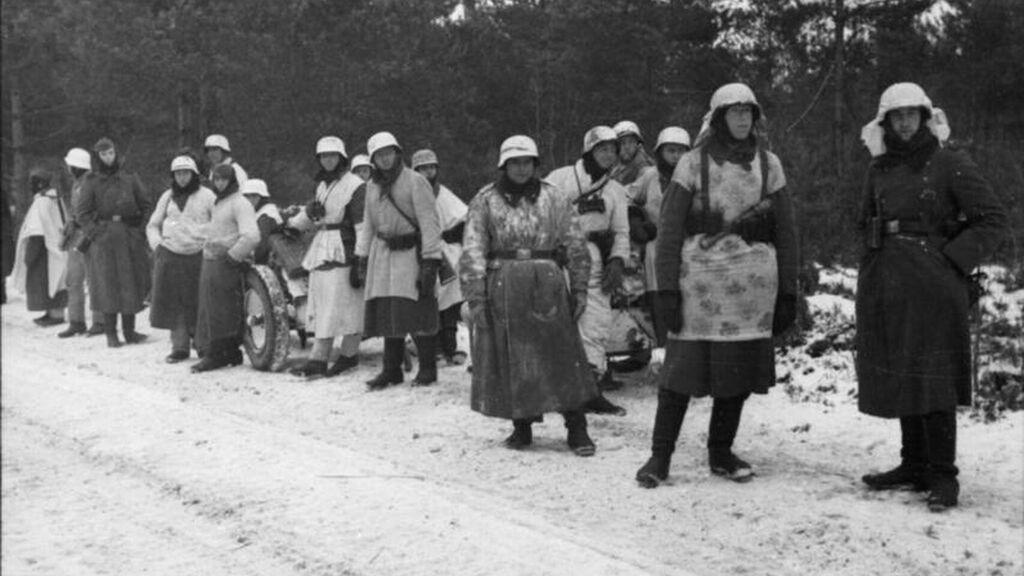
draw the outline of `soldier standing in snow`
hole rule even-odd
[[[862,129],[862,137],[873,158],[866,180],[861,224],[866,237],[867,250],[861,262],[856,300],[858,401],[861,412],[885,418],[899,418],[902,438],[901,465],[887,472],[865,475],[862,480],[874,489],[891,489],[906,486],[929,491],[928,506],[937,512],[958,505],[959,486],[956,463],[956,405],[970,405],[971,388],[968,313],[968,274],[1003,241],[1008,230],[1007,213],[973,161],[963,153],[942,147],[950,132],[944,113],[933,104],[919,85],[899,82],[882,93],[876,117]]]
[[[241,187],[242,194],[252,205],[254,209],[260,234],[260,242],[254,251],[254,264],[267,264],[271,255],[270,235],[279,232],[284,222],[283,218],[277,205],[272,201],[265,181],[261,179],[249,178]]]
[[[616,123],[613,129],[619,142],[618,158],[618,164],[611,169],[611,178],[627,187],[633,184],[640,176],[645,169],[655,165],[655,161],[650,158],[643,146],[644,142],[640,129],[633,121],[625,120]]]
[[[384,359],[382,372],[367,383],[369,390],[378,390],[403,382],[402,365],[405,335],[412,334],[419,353],[419,370],[412,385],[430,385],[437,381],[436,352],[438,321],[438,309],[435,291],[442,254],[440,230],[434,198],[429,181],[403,164],[399,143],[389,132],[378,132],[368,140],[367,148],[375,169],[371,181],[367,183],[364,225],[358,237],[356,252],[360,260],[361,278],[365,278],[365,336],[384,336]]]
[[[67,220],[62,248],[67,252],[67,264],[66,279],[68,291],[68,313],[69,327],[57,335],[63,339],[79,334],[95,335],[104,333],[102,313],[91,311],[93,324],[87,328],[85,323],[86,317],[86,292],[85,288],[88,268],[88,256],[77,249],[84,237],[84,231],[76,218],[77,208],[81,198],[81,191],[87,175],[91,169],[91,156],[87,150],[80,148],[73,148],[66,153],[65,164],[73,179],[70,196],[70,210],[67,214]]]
[[[434,192],[441,234],[442,261],[438,281],[438,306],[440,310],[440,318],[439,341],[441,354],[450,365],[462,365],[465,361],[467,353],[457,350],[457,323],[460,317],[463,298],[456,271],[461,254],[467,207],[465,203],[449,189],[438,182],[439,166],[436,154],[431,150],[420,150],[413,154],[411,163],[412,169],[423,175],[431,185]]]
[[[153,203],[137,176],[122,170],[122,162],[112,141],[103,137],[94,147],[94,169],[86,178],[75,216],[85,231],[85,241],[78,250],[89,250],[89,269],[90,303],[93,310],[104,313],[104,326],[109,348],[122,346],[117,333],[117,315],[121,313],[124,341],[129,344],[142,342],[146,336],[135,331],[135,315],[145,307],[144,301],[151,287],[150,261],[144,226]]]
[[[680,158],[662,202],[656,262],[658,298],[669,334],[652,437],[652,456],[635,476],[640,485],[651,489],[667,478],[672,455],[691,396],[714,398],[708,436],[708,461],[712,473],[741,483],[754,475],[751,466],[731,452],[745,401],[750,393],[766,393],[775,383],[775,361],[772,337],[788,328],[795,319],[798,255],[796,226],[780,160],[764,148],[761,131],[763,115],[752,90],[742,84],[728,84],[715,91],[695,149]]]
[[[358,233],[363,227],[366,184],[357,176],[348,170],[349,164],[344,142],[336,136],[325,136],[317,142],[315,155],[319,169],[316,178],[318,185],[313,199],[296,215],[286,225],[302,230],[317,230],[301,264],[309,273],[306,328],[314,333],[315,340],[308,361],[293,370],[293,374],[309,377],[338,374],[358,366],[358,352],[364,320],[362,280],[359,276],[359,266],[355,251]],[[342,337],[341,354],[328,370],[329,357],[335,337]]]
[[[225,136],[218,134],[212,134],[207,137],[204,142],[204,150],[210,171],[207,179],[212,182],[213,175],[213,171],[216,167],[222,165],[229,166],[235,171],[235,179],[240,187],[248,178],[246,171],[231,157],[231,153],[229,141]]]
[[[40,168],[34,168],[29,175],[29,185],[35,196],[25,216],[18,238],[14,271],[15,285],[25,294],[28,310],[45,312],[42,316],[33,320],[37,325],[46,327],[64,323],[64,308],[67,303],[67,291],[65,285],[67,254],[60,248],[68,215],[56,189],[50,185],[51,177],[49,172]]]
[[[605,341],[612,315],[611,306],[611,295],[621,288],[625,262],[630,256],[628,213],[626,190],[609,175],[617,159],[618,140],[614,130],[606,126],[597,126],[587,131],[584,137],[582,158],[575,163],[552,171],[546,179],[568,197],[577,211],[591,258],[590,275],[586,308],[579,320],[579,327],[585,351],[599,389],[609,390],[622,386],[614,381],[607,363]],[[625,414],[625,410],[609,402],[602,396],[597,396],[587,409],[600,413]]]
[[[646,295],[647,305],[651,309],[656,339],[660,347],[664,345],[667,332],[663,318],[656,305],[656,236],[664,190],[668,187],[675,168],[683,154],[691,149],[691,141],[688,133],[681,127],[669,126],[660,132],[654,149],[656,165],[645,168],[631,189],[632,193],[630,200],[630,233],[632,241],[643,246]],[[635,213],[634,207],[643,211],[643,215]]]
[[[351,165],[351,171],[365,182],[369,181],[373,173],[373,167],[367,155],[363,154],[357,154],[353,159]]]
[[[171,330],[171,352],[166,358],[167,363],[176,363],[188,359],[195,334],[199,295],[199,281],[203,258],[202,251],[204,239],[202,229],[210,220],[216,196],[211,190],[201,185],[198,166],[190,156],[178,156],[173,159],[170,168],[172,180],[171,186],[159,199],[146,228],[147,237],[154,254],[153,289],[151,300],[150,321],[151,327]]]
[[[532,424],[546,412],[557,411],[564,415],[568,445],[578,456],[593,456],[595,447],[587,432],[584,404],[597,394],[575,322],[587,307],[591,260],[571,197],[537,177],[538,150],[533,140],[525,136],[511,136],[501,146],[498,166],[502,173],[498,180],[484,188],[471,200],[460,267],[461,284],[468,303],[474,327],[471,349],[473,360],[471,403],[473,410],[489,416],[513,420],[514,432],[505,442],[509,448],[521,449],[532,444]],[[565,274],[557,261],[564,260],[571,289],[566,291]]]
[[[243,299],[244,276],[248,266],[247,262],[259,241],[259,231],[252,205],[240,193],[234,170],[228,165],[220,165],[213,169],[213,181],[215,198],[210,221],[204,228],[203,259],[199,284],[199,300],[195,344],[203,358],[191,367],[193,374],[242,363],[242,330],[244,318]]]

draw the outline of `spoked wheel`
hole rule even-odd
[[[244,307],[245,321],[243,343],[247,354],[253,367],[259,370],[279,371],[284,367],[290,348],[289,322],[286,297],[275,273],[268,266],[254,265],[247,274],[244,298]]]

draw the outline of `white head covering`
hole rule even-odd
[[[764,114],[752,90],[746,85],[742,83],[729,83],[716,90],[711,99],[709,109],[703,118],[702,125],[696,140],[698,146],[710,135],[710,125],[716,111],[737,104],[749,104],[757,109],[757,124],[763,125],[765,118]]]
[[[926,124],[930,131],[937,137],[941,145],[949,139],[950,129],[946,115],[941,109],[933,107],[932,103],[922,88],[915,83],[905,82],[893,84],[882,93],[876,117],[862,128],[861,139],[869,151],[872,157],[880,156],[886,152],[884,141],[884,129],[882,125],[888,112],[895,109],[907,107],[921,107],[927,109],[931,114]]]

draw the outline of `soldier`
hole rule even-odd
[[[369,390],[380,390],[403,381],[402,365],[405,335],[412,334],[419,353],[419,370],[413,382],[417,387],[437,382],[436,334],[438,329],[437,278],[442,256],[440,230],[433,192],[428,181],[403,163],[400,146],[394,136],[387,132],[378,132],[368,140],[367,147],[374,169],[373,179],[367,183],[364,225],[358,237],[356,253],[359,258],[361,278],[365,280],[365,336],[384,336],[384,359],[382,372],[367,383]]]
[[[616,124],[613,129],[619,142],[618,163],[612,170],[612,178],[627,188],[635,182],[645,168],[656,165],[642,146],[644,142],[640,129],[633,121],[623,120]]]
[[[34,168],[30,173],[29,179],[30,187],[34,194],[33,200],[22,224],[18,238],[14,272],[15,284],[25,294],[28,311],[43,311],[43,316],[33,319],[35,323],[43,328],[64,323],[64,310],[68,297],[65,282],[67,254],[60,248],[67,217],[66,210],[55,188],[51,186],[51,175],[46,169]]]
[[[214,168],[221,165],[231,166],[235,173],[235,179],[240,187],[248,178],[247,173],[231,156],[231,150],[228,140],[225,136],[218,134],[212,134],[207,137],[204,143],[204,150],[210,169],[208,179],[212,181]]]
[[[82,186],[91,168],[91,157],[87,150],[80,148],[73,148],[66,153],[65,164],[72,177],[72,184],[70,197],[71,209],[67,215],[67,223],[65,227],[63,248],[67,251],[67,264],[66,279],[68,291],[68,313],[69,327],[58,334],[61,339],[84,333],[88,336],[104,333],[102,313],[91,311],[92,325],[86,329],[86,284],[88,265],[88,256],[77,249],[84,237],[84,232],[76,217],[77,207],[80,202]]]

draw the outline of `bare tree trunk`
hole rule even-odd
[[[23,112],[19,78],[17,74],[11,74],[9,78],[9,85],[11,109],[11,140],[13,156],[13,172],[11,178],[12,195],[15,200],[15,205],[17,212],[15,220],[20,222],[21,217],[27,209],[31,197],[26,185],[28,168],[25,153],[25,143],[23,121],[24,114]]]
[[[190,137],[188,106],[189,101],[186,92],[186,81],[179,81],[178,86],[178,145],[179,149],[189,145]]]
[[[845,61],[844,37],[846,16],[845,11],[844,0],[835,0],[834,22],[835,26],[835,78],[833,131],[833,158],[835,173],[834,191],[838,193],[842,185],[845,173],[844,166],[844,153],[842,123],[843,117],[843,100]]]

